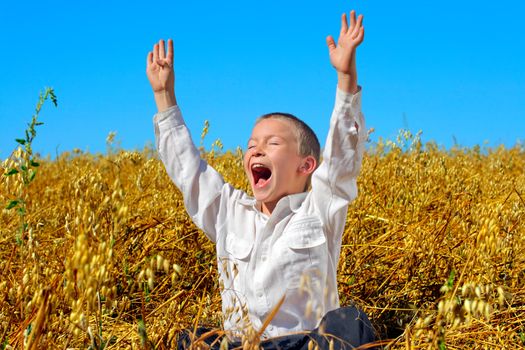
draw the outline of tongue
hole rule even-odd
[[[256,184],[255,185],[256,188],[261,188],[265,186],[269,181],[269,179],[260,178]]]

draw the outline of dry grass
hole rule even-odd
[[[22,218],[14,210],[1,210],[0,218],[0,342],[8,348],[108,348],[162,349],[174,347],[175,336],[181,329],[193,328],[197,321],[220,330],[221,322],[219,289],[214,248],[187,218],[180,193],[172,184],[152,151],[148,149],[141,152],[114,151],[108,155],[64,154],[54,161],[42,161],[34,181],[28,187],[22,184],[18,175],[0,178],[0,202],[3,208],[12,198],[25,198],[27,229],[20,230]],[[428,144],[423,151],[418,143],[403,152],[393,143],[377,147],[366,156],[359,182],[360,195],[349,209],[339,272],[339,290],[343,304],[355,302],[366,311],[389,349],[410,349],[519,348],[525,345],[525,153],[521,147],[483,151],[475,149],[444,151]],[[236,187],[248,189],[237,153],[216,154],[212,151],[204,156]],[[7,159],[0,174],[13,166]]]

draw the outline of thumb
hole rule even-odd
[[[329,51],[331,52],[336,49],[336,47],[334,39],[330,34],[328,37],[327,35],[326,41]]]
[[[157,59],[156,61],[157,65],[163,68],[171,68],[171,66],[172,66],[168,60],[169,59]]]

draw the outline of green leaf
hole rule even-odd
[[[31,166],[35,167],[39,167],[40,165],[41,164],[32,160],[30,163]]]
[[[141,319],[139,319],[138,322],[138,332],[142,342],[146,342],[145,341],[147,338],[147,333],[145,324],[143,320]]]
[[[53,89],[51,88],[49,88],[49,92],[51,100],[55,106],[56,108],[57,106],[57,98],[55,94]]]
[[[8,210],[13,208],[19,204],[19,201],[17,200],[11,200],[7,206],[6,205],[6,209],[8,209]]]
[[[455,276],[455,271],[456,270],[452,269],[449,275],[449,277],[447,281],[447,286],[450,288],[452,288],[454,284]]]
[[[44,122],[37,122],[36,121],[35,126],[39,126],[44,124]]]
[[[9,176],[19,173],[19,171],[17,169],[13,168],[11,169],[5,174],[3,175],[8,176]]]
[[[24,165],[23,165],[20,167],[23,172],[24,170],[24,172],[28,170],[26,166]]]
[[[36,170],[32,171],[29,177],[29,182],[32,182],[34,179],[36,175]]]
[[[355,282],[355,275],[352,275],[347,281],[347,285],[350,286],[354,284]]]
[[[15,139],[16,142],[22,145],[23,145],[27,142],[26,141],[25,139],[17,139],[19,138]]]
[[[29,336],[31,334],[32,330],[32,325],[31,323],[27,326],[26,331],[26,335]]]

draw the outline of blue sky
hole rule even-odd
[[[176,92],[185,118],[198,144],[204,120],[210,120],[210,132],[205,143],[207,147],[218,137],[227,148],[244,147],[256,117],[267,112],[280,111],[293,113],[307,121],[324,142],[336,87],[336,75],[329,63],[325,41],[327,34],[338,35],[341,13],[354,8],[365,15],[365,40],[358,52],[359,83],[363,86],[363,107],[368,127],[375,128],[374,138],[394,138],[401,127],[423,132],[423,140],[449,147],[456,142],[463,146],[504,144],[509,147],[525,137],[525,31],[521,23],[525,5],[520,1],[328,1],[322,2],[294,1],[168,1],[158,2],[116,1],[28,1],[23,2],[5,1],[0,6],[0,158],[6,158],[15,147],[14,138],[20,137],[33,112],[39,91],[48,86],[54,87],[59,103],[58,110],[47,103],[41,114],[42,125],[33,148],[43,155],[54,155],[77,148],[94,153],[105,151],[108,132],[115,131],[123,149],[141,149],[153,140],[152,118],[155,106],[145,72],[145,55],[159,38],[174,38],[175,45]]]

